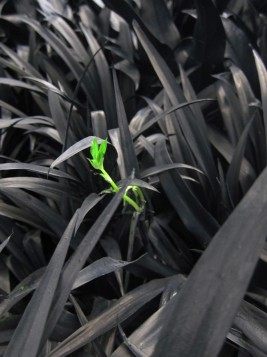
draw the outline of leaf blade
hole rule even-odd
[[[61,314],[69,294],[76,278],[80,270],[85,263],[85,262],[103,233],[105,229],[119,205],[127,185],[127,182],[116,195],[112,199],[100,215],[89,231],[87,233],[67,263],[61,276],[60,283],[55,295],[55,303],[50,313],[46,326],[46,332],[44,336],[43,341],[47,339],[51,333]]]
[[[35,357],[38,351],[43,332],[45,328],[46,319],[49,313],[50,308],[52,304],[54,294],[61,272],[75,225],[77,217],[77,213],[75,213],[64,233],[46,269],[41,281],[23,315],[18,326],[15,331],[9,344],[5,352],[4,356],[8,356]]]
[[[242,298],[246,290],[266,238],[265,219],[267,211],[267,195],[262,193],[267,181],[267,169],[265,169],[229,218],[215,236],[212,241],[195,266],[186,283],[180,295],[171,299],[172,308],[170,308],[156,348],[155,357],[161,356],[168,344],[168,357],[180,355],[184,357],[193,357],[216,356],[220,350]],[[169,326],[174,328],[170,334]],[[252,233],[255,239],[251,240]]]

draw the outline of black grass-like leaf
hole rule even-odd
[[[139,168],[137,159],[135,153],[132,138],[128,126],[128,122],[124,106],[122,99],[118,81],[116,72],[113,68],[113,75],[114,89],[116,100],[117,118],[119,127],[120,135],[120,139],[123,159],[126,172],[125,173],[125,177],[121,178],[129,177],[134,169],[136,175],[139,176]]]
[[[198,240],[202,246],[206,246],[216,232],[219,226],[215,219],[212,216],[201,204],[190,190],[178,173],[165,171],[159,174],[160,179],[163,189],[173,206],[175,210],[187,228]],[[158,142],[155,148],[155,161],[156,165],[163,165],[172,163],[168,153],[165,142],[163,141]]]
[[[106,59],[102,50],[100,50],[100,47],[92,33],[90,29],[81,23],[80,25],[90,47],[92,54],[97,53],[94,59],[100,80],[99,86],[99,91],[102,95],[103,106],[107,120],[108,128],[112,128],[117,127],[117,120],[115,114],[114,108],[115,104],[114,92],[112,84],[112,79],[109,67]]]
[[[46,203],[24,191],[20,189],[16,188],[5,188],[4,191],[5,196],[14,202],[21,209],[18,212],[17,208],[9,205],[8,206],[3,203],[3,207],[7,210],[6,214],[10,213],[10,209],[12,213],[21,212],[22,221],[28,222],[26,224],[32,225],[37,228],[50,233],[51,235],[51,230],[59,237],[61,237],[64,231],[67,224],[65,219],[56,211],[49,207]],[[34,220],[32,219],[33,215],[37,218]],[[20,220],[19,214],[16,219]],[[3,210],[3,214],[5,215],[5,210]]]
[[[239,140],[234,152],[227,174],[227,183],[229,192],[231,196],[232,201],[236,204],[239,200],[240,197],[238,193],[239,191],[239,175],[240,171],[247,141],[250,129],[253,124],[253,117],[248,123],[245,128]],[[244,195],[250,187],[254,181],[256,177],[256,175],[252,177],[248,175],[242,178],[241,184]]]
[[[190,275],[180,295],[170,301],[170,307],[165,315],[166,320],[162,329],[158,343],[154,353],[154,357],[161,356],[168,344],[168,357],[176,356],[193,357],[215,356],[219,353],[220,349],[229,330],[235,314],[240,304],[254,270],[266,238],[265,221],[267,206],[266,195],[262,195],[267,179],[267,170],[265,169],[235,210],[215,236]],[[171,332],[169,326],[173,326]],[[251,240],[252,235],[255,239]]]
[[[173,48],[179,43],[180,39],[180,35],[178,30],[174,23],[173,19],[172,19],[170,11],[167,7],[165,2],[162,0],[150,1],[142,1],[141,8],[142,20],[157,39],[162,43],[167,45],[171,48]]]
[[[105,311],[97,317],[79,329],[72,335],[64,341],[46,357],[60,357],[72,352],[83,346],[109,330],[125,320],[144,305],[146,303],[162,292],[168,279],[154,280],[135,289],[120,299],[110,308]]]
[[[53,168],[57,166],[73,156],[82,151],[88,148],[92,145],[94,138],[93,136],[89,136],[77,142],[70,147],[62,154],[55,160],[53,162],[50,167]],[[99,138],[97,139],[98,143],[100,143],[104,140]]]
[[[196,124],[195,119],[192,115],[192,113],[188,107],[180,111],[177,118],[178,122],[189,146],[197,159],[203,171],[209,173],[208,176],[214,190],[216,186],[215,179],[216,175],[214,163],[211,154],[209,144],[206,140],[205,136]],[[161,56],[157,52],[153,46],[149,41],[138,24],[134,21],[134,29],[152,64],[167,94],[172,105],[175,106],[185,102],[185,98],[179,86],[170,70]]]
[[[50,170],[46,167],[38,165],[23,163],[7,163],[3,164],[0,164],[0,171],[4,171],[23,170],[27,171],[32,172],[46,176],[48,175],[48,170],[50,176],[53,177],[63,178],[72,180],[76,181],[77,179],[68,174],[64,172],[59,170],[51,169]]]
[[[5,352],[4,356],[8,356],[35,357],[40,347],[43,332],[45,328],[46,320],[53,302],[54,295],[59,279],[73,233],[77,217],[77,213],[75,213],[64,233],[46,269],[39,285],[35,292],[20,321]]]
[[[197,63],[205,64],[209,66],[213,65],[220,66],[223,61],[224,52],[225,48],[225,34],[221,19],[218,10],[214,4],[211,0],[205,0],[203,1],[196,1],[197,19],[196,24],[194,30],[194,38],[193,53],[192,55]]]
[[[256,51],[254,50],[253,52],[258,74],[259,81],[260,83],[261,95],[261,99],[263,114],[265,131],[266,141],[267,143],[267,88],[267,78],[266,69],[260,57]]]
[[[55,303],[50,313],[46,326],[46,332],[44,336],[44,342],[49,337],[59,318],[63,309],[72,287],[79,272],[91,253],[113,216],[120,203],[127,184],[127,182],[116,195],[112,199],[95,222],[76,249],[74,253],[68,261],[61,276],[57,290],[55,294]]]
[[[91,357],[159,357],[267,356],[266,294],[266,169],[267,145],[266,100],[266,6],[260,1],[195,0],[188,5],[187,1],[143,0],[95,0],[86,2],[38,0],[35,8],[32,0],[14,0],[0,3],[0,111],[0,356],[58,357],[62,356]],[[93,173],[87,160],[94,136],[100,141],[110,138],[103,165],[120,187],[118,194],[104,194],[103,179]],[[142,215],[122,208],[122,196],[127,187],[138,185],[144,190],[145,200]],[[134,187],[129,194],[134,198]]]

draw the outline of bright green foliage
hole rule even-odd
[[[92,156],[92,159],[89,159],[90,162],[94,169],[98,170],[102,170],[103,169],[104,157],[107,147],[107,140],[104,140],[99,146],[96,138],[94,138],[93,142],[90,149],[90,152]]]
[[[102,176],[105,181],[109,183],[111,187],[107,190],[105,192],[117,193],[120,189],[107,172],[104,168],[104,159],[107,148],[107,138],[99,145],[97,140],[95,136],[92,144],[90,148],[90,152],[93,159],[88,158],[88,160],[94,169],[100,171],[100,176]],[[137,212],[142,212],[145,203],[144,196],[140,187],[136,186],[128,186],[124,195],[123,196],[124,205],[127,203],[131,205]],[[132,191],[134,199],[128,196],[128,191]]]

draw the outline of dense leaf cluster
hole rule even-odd
[[[266,253],[267,179],[267,2],[263,0],[79,0],[10,0],[0,2],[0,290],[0,357],[61,357],[66,356],[137,357],[267,357]]]

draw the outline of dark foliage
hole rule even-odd
[[[267,1],[233,0],[223,1],[125,0],[83,1],[12,0],[0,2],[0,254],[0,357],[61,357],[66,356],[137,357],[260,357],[267,356],[266,254],[267,176],[267,29]],[[117,192],[94,170],[87,160],[94,137],[109,140],[103,165],[117,186]],[[135,211],[129,201],[137,199],[144,207],[143,212]]]

